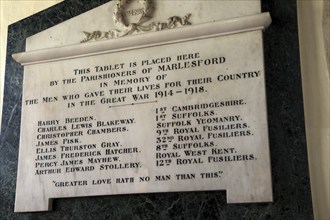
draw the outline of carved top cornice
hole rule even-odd
[[[58,61],[67,59],[71,59],[89,56],[111,53],[154,46],[201,39],[234,34],[265,29],[271,24],[271,18],[269,13],[255,14],[257,15],[246,16],[225,20],[208,23],[161,31],[124,37],[106,41],[99,41],[86,44],[79,44],[67,46],[26,52],[14,54],[12,55],[15,60],[23,65],[29,65],[41,63]]]

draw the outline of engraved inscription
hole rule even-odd
[[[228,202],[267,202],[272,200],[269,160],[267,127],[264,83],[265,77],[262,60],[261,37],[259,30],[226,37],[216,37],[147,48],[47,63],[28,66],[34,77],[27,74],[24,86],[22,124],[20,154],[29,156],[27,160],[20,160],[19,171],[19,178],[30,176],[26,181],[18,181],[19,184],[27,183],[37,188],[44,188],[42,196],[26,192],[23,186],[18,187],[18,194],[23,195],[18,202],[34,197],[40,199],[67,196],[101,195],[177,191],[210,190],[226,190]],[[246,44],[246,38],[250,38],[250,44]]]

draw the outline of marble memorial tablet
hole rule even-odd
[[[55,198],[121,194],[184,191],[226,190],[228,203],[272,202],[272,195],[265,87],[265,75],[263,58],[262,32],[270,23],[269,13],[260,13],[260,1],[121,1],[111,2],[42,32],[27,39],[26,52],[12,56],[24,66],[23,105],[21,120],[21,132],[15,212],[46,211],[51,209],[51,200]]]

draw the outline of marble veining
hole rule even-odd
[[[22,87],[23,68],[13,61],[9,55],[24,51],[25,38],[106,2],[105,0],[88,1],[88,3],[80,0],[68,0],[47,10],[9,26],[3,117],[0,148],[0,211],[2,219],[156,219],[245,219],[304,219],[308,220],[313,218],[309,181],[303,113],[303,106],[300,73],[296,13],[296,1],[279,0],[275,1],[262,1],[263,11],[269,11],[273,19],[272,25],[264,35],[267,101],[274,198],[274,203],[268,204],[236,204],[226,205],[226,194],[220,191],[208,192],[164,193],[137,195],[128,195],[63,199],[54,200],[54,212],[44,213],[36,213],[14,214],[14,203],[18,153],[21,103],[20,99]]]

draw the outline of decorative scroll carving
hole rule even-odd
[[[188,21],[191,15],[190,13],[189,13],[182,17],[176,16],[169,17],[166,22],[151,22],[150,24],[144,25],[143,24],[152,18],[152,15],[154,7],[151,0],[137,0],[143,7],[141,15],[137,23],[130,23],[126,20],[124,15],[124,11],[129,4],[133,0],[117,0],[115,9],[113,13],[113,18],[115,23],[118,27],[118,29],[111,30],[107,31],[96,31],[90,32],[84,31],[85,38],[80,42],[82,43],[94,40],[109,39],[121,37],[133,34],[135,32],[159,31],[165,29],[172,29],[181,26],[190,25],[192,24]]]
[[[129,22],[125,20],[124,14],[125,10],[129,4],[130,2],[131,4],[132,0],[116,0],[116,5],[115,9],[113,13],[113,18],[114,20],[116,25],[119,25],[124,28],[128,28],[130,26]],[[153,7],[152,0],[138,0],[139,3],[143,6],[143,10],[142,14],[140,18],[136,24],[141,24],[151,19],[153,11]]]

